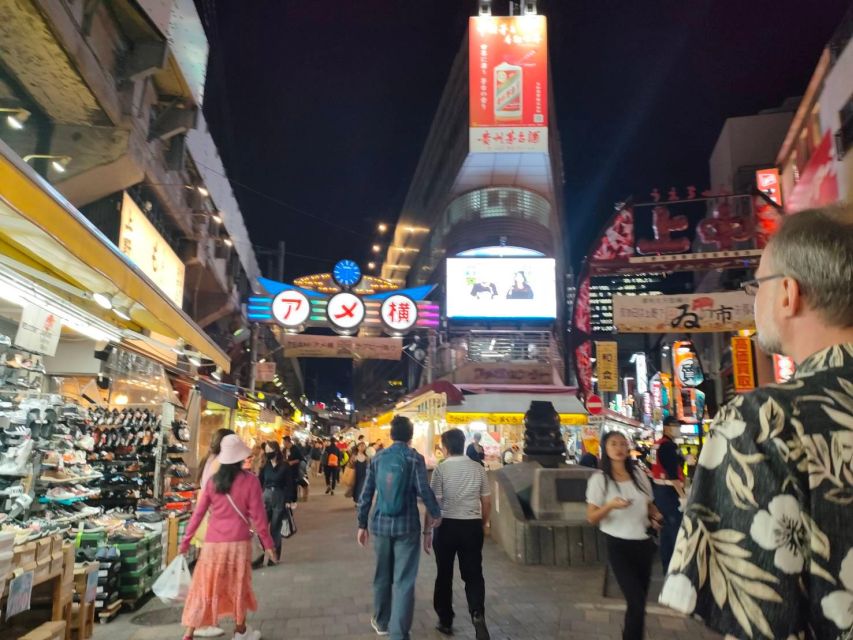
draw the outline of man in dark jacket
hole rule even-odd
[[[337,444],[336,439],[332,437],[329,444],[325,449],[322,462],[326,481],[326,494],[334,495],[334,491],[340,476],[340,468],[343,454]]]
[[[481,445],[482,433],[476,431],[473,435],[473,441],[468,446],[466,450],[466,454],[469,458],[482,465],[484,465],[485,453],[483,446]]]
[[[652,465],[653,487],[655,503],[665,519],[660,534],[660,552],[664,573],[668,570],[682,518],[680,499],[684,496],[684,460],[674,439],[681,435],[679,420],[671,416],[664,421],[663,436],[655,442],[654,449],[656,453],[654,465]]]

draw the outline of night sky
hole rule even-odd
[[[288,243],[287,278],[327,269],[342,256],[367,263],[377,222],[396,220],[469,17],[476,12],[475,0],[196,0],[211,46],[204,109],[254,243],[272,247],[281,238]],[[786,97],[802,95],[821,52],[847,8],[850,0],[689,0],[540,0],[540,11],[549,17],[550,61],[556,101],[555,121],[560,131],[565,169],[565,214],[573,262],[577,265],[602,222],[611,214],[613,201],[635,194],[645,200],[651,187],[708,186],[707,160],[725,118],[779,106]],[[494,0],[494,14],[508,14],[506,1]],[[329,387],[347,384],[343,376]]]

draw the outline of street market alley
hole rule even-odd
[[[296,515],[299,532],[285,543],[283,565],[254,571],[254,586],[259,602],[259,611],[249,617],[250,624],[262,631],[263,639],[346,637],[350,640],[366,640],[377,637],[368,624],[371,616],[373,551],[358,547],[355,541],[355,515],[352,501],[340,495],[324,496],[315,481],[310,501],[299,505]],[[487,619],[493,639],[536,640],[573,638],[589,640],[619,639],[624,607],[622,600],[601,598],[602,576],[601,569],[571,569],[514,565],[494,543],[487,539],[483,557],[487,584]],[[135,613],[124,613],[111,623],[96,626],[94,640],[162,640],[181,637],[178,608],[169,608],[155,598]],[[647,637],[653,639],[688,640],[720,637],[700,625],[650,603]],[[434,557],[422,555],[412,638],[443,639],[433,627],[432,588],[435,572]],[[463,584],[457,574],[455,587],[456,639],[473,639],[473,631],[466,613]],[[148,626],[131,622],[142,613]],[[225,624],[226,638],[230,638],[231,624]]]

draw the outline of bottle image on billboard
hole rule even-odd
[[[523,113],[523,70],[521,66],[504,62],[494,67],[494,114],[496,121],[503,121],[507,122],[516,121],[521,122]]]

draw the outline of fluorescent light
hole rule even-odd
[[[113,313],[122,319],[126,321],[130,321],[131,319],[129,312],[126,308],[122,307],[113,307]]]
[[[211,216],[212,221],[217,224],[221,224],[222,222],[222,217],[217,213],[212,213]]]
[[[233,242],[230,237],[225,237],[223,240],[223,244],[224,242],[225,246],[231,247],[233,246]]]
[[[209,197],[209,193],[208,189],[203,186],[199,185],[196,188],[199,194],[205,197]]]
[[[193,355],[188,355],[188,362],[194,366],[197,367],[201,367],[202,365],[202,361],[200,357],[198,355],[192,354]]]
[[[218,381],[222,381],[223,372],[222,368],[218,366],[217,366],[211,375],[212,378]]]
[[[13,129],[18,130],[22,130],[24,127],[23,123],[14,115],[10,115],[6,118],[8,126]]]
[[[59,173],[65,173],[66,169],[62,162],[57,160],[52,160],[51,163],[52,168]]]
[[[92,294],[94,301],[102,308],[109,311],[113,307],[111,299],[106,295],[102,293],[96,292]]]

